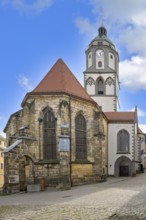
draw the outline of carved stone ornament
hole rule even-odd
[[[91,77],[87,79],[86,84],[88,85],[89,83],[90,86],[95,85],[95,82]]]
[[[94,119],[100,119],[101,115],[102,115],[101,111],[96,112],[95,110],[94,112]]]
[[[63,100],[60,104],[59,108],[61,119],[61,135],[69,135],[69,105],[67,101]]]
[[[30,111],[34,106],[35,102],[35,99],[32,100],[28,102],[26,102],[26,105]]]
[[[114,85],[114,82],[112,78],[110,76],[106,81],[106,85],[110,85],[108,86]]]

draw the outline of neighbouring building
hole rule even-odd
[[[109,145],[108,152],[108,173],[109,175],[120,176],[133,176],[138,172],[139,172],[144,169],[143,168],[143,164],[144,162],[141,154],[143,146],[141,146],[140,136],[142,136],[138,127],[137,114],[137,109],[135,109],[135,112],[107,112],[105,113],[107,117],[109,122],[108,127],[108,147]]]
[[[138,158],[140,158],[140,171],[144,172],[144,161],[145,147],[145,143],[146,139],[145,141],[145,135],[139,127],[138,128],[138,132],[137,130],[138,136],[138,147],[139,151],[138,154]]]
[[[102,26],[98,30],[98,36],[92,40],[86,51],[86,69],[84,72],[84,89],[80,84],[63,61],[60,58],[44,78],[32,92],[27,93],[21,105],[22,109],[11,115],[4,130],[6,133],[5,168],[5,186],[11,190],[17,189],[23,190],[33,184],[39,184],[42,180],[46,186],[56,186],[60,187],[95,182],[102,180],[103,176],[111,175],[116,176],[135,176],[137,172],[143,171],[144,161],[143,153],[144,147],[143,134],[140,130],[138,125],[137,108],[132,112],[118,112],[119,74],[119,56],[114,45],[108,37],[106,28]]]
[[[3,152],[5,148],[5,138],[4,137],[0,135],[0,188],[3,186],[4,182],[4,156]]]

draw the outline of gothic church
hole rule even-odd
[[[98,35],[89,45],[86,51],[86,69],[84,72],[84,89],[67,66],[60,58],[51,69],[34,90],[26,94],[22,102],[20,110],[12,114],[9,119],[4,130],[6,133],[6,143],[7,147],[4,152],[5,168],[5,187],[11,192],[18,190],[29,190],[33,186],[39,190],[49,187],[68,188],[74,185],[104,181],[107,175],[118,176],[133,176],[138,172],[142,171],[143,167],[143,161],[142,150],[144,146],[144,135],[138,126],[137,109],[133,112],[117,112],[119,80],[118,63],[119,65],[119,56],[114,45],[107,36],[107,30],[103,26],[98,29]]]

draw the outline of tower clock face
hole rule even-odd
[[[96,51],[96,56],[99,57],[103,57],[104,55],[104,51],[101,49],[100,49]]]

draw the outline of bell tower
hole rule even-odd
[[[96,101],[99,106],[101,106],[103,111],[106,112],[113,112],[117,111],[118,96],[119,88],[119,71],[118,73],[119,65],[119,56],[112,41],[107,37],[107,31],[105,27],[101,26],[98,30],[98,36],[93,39],[89,45],[85,53],[86,53],[86,69],[84,72],[84,86],[89,95]]]

